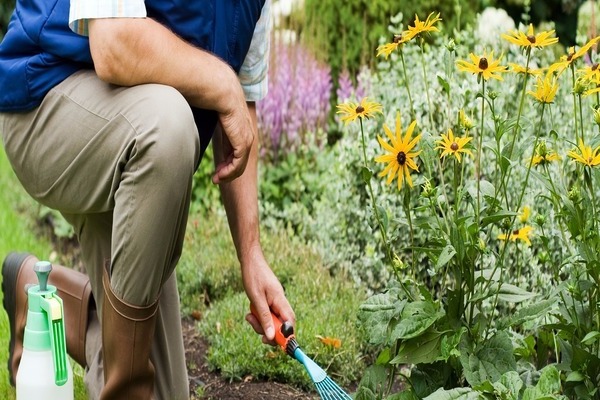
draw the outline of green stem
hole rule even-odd
[[[405,201],[403,201],[403,206],[404,210],[409,226],[409,230],[411,246],[411,258],[412,260],[411,269],[413,281],[416,281],[416,262],[414,246],[414,232],[411,215],[410,208],[411,188],[406,184],[404,189],[406,194],[405,195],[408,199]]]
[[[579,105],[580,124],[581,134],[581,139],[583,143],[584,141],[584,127],[582,111],[582,98],[581,94],[578,95]]]
[[[513,130],[513,135],[509,149],[508,158],[511,160],[519,130],[520,125],[520,121],[522,114],[527,87],[529,73],[526,72],[524,78],[523,86],[517,115],[516,123]],[[508,182],[503,181],[506,179],[508,180],[506,172],[508,169],[502,172],[501,186],[506,188]],[[529,71],[529,67],[531,56],[531,48],[528,48],[527,53],[527,59],[525,69],[527,71]],[[506,207],[510,208],[508,200],[508,193],[506,190],[504,191],[505,197]]]
[[[533,156],[535,155],[535,151],[538,143],[541,132],[541,128],[543,124],[543,120],[545,107],[546,103],[542,103],[542,107],[540,116],[540,120],[536,131],[535,138],[533,146],[532,154],[527,168],[525,180],[522,186],[520,194],[518,200],[516,210],[520,209],[524,194],[527,187],[528,181],[533,163]],[[514,216],[512,220],[511,227],[512,228],[517,217],[518,216]]]
[[[485,80],[482,76],[482,92],[481,113],[480,130],[478,138],[477,151],[475,162],[475,174],[477,191],[476,196],[476,208],[475,210],[476,216],[477,231],[479,235],[480,219],[480,173],[481,175],[480,167],[480,163],[481,157],[484,127],[485,103]]]
[[[429,110],[428,114],[429,118],[430,126],[433,127],[433,109],[429,93],[429,89],[427,73],[426,64],[425,66],[424,50],[423,46],[424,40],[420,37],[420,52],[422,68],[423,72],[423,76],[425,87],[426,96],[428,104],[428,110]]]
[[[577,138],[578,132],[577,110],[577,101],[576,96],[577,96],[574,90],[573,91],[573,114],[575,126],[574,125],[575,139],[575,145],[579,144],[578,143],[578,136]],[[571,64],[572,80],[573,88],[575,88],[575,72],[574,65],[573,63]]]
[[[373,209],[380,231],[382,238],[383,243],[389,263],[391,264],[393,260],[390,247],[387,239],[387,235],[379,214],[378,210],[375,203],[375,199],[370,177],[367,181],[370,197],[372,204]],[[359,118],[360,122],[363,156],[364,168],[368,169],[368,165],[366,153],[366,146],[363,123],[362,118]]]
[[[366,151],[366,144],[364,132],[364,128],[362,118],[359,118],[361,131],[361,137],[364,167],[369,171],[369,177],[366,181],[368,186],[369,193],[372,204],[373,211],[376,218],[381,235],[388,262],[395,274],[398,282],[408,298],[412,300],[412,296],[402,281],[393,265],[393,256],[392,251],[388,242],[387,235],[378,210],[376,206],[374,194],[371,182],[371,173],[368,166]]]
[[[414,108],[414,104],[412,98],[410,90],[410,87],[408,83],[408,74],[407,74],[405,62],[403,52],[401,48],[399,50],[402,66],[404,77],[404,82],[407,92],[409,100],[411,113],[411,119],[416,119],[416,113]]]

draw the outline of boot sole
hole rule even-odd
[[[16,335],[15,328],[16,306],[17,284],[17,280],[20,268],[23,263],[31,254],[27,253],[13,253],[8,254],[3,263],[2,268],[2,275],[3,305],[9,318],[10,330],[9,355],[7,365],[11,384],[14,385],[16,377],[12,376],[11,362],[13,357]]]

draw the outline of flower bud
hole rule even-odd
[[[450,39],[446,45],[447,50],[450,52],[455,52],[456,46],[454,39]]]
[[[578,186],[573,186],[569,191],[568,193],[568,197],[573,203],[578,204],[582,199],[580,190]]]
[[[542,214],[537,214],[535,218],[535,222],[538,226],[543,227],[545,223],[547,218],[546,215]]]
[[[576,95],[582,95],[588,88],[588,86],[587,81],[581,78],[578,78],[575,82],[574,86],[573,91]]]

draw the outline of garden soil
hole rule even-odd
[[[202,399],[211,400],[308,400],[315,400],[319,398],[316,394],[312,394],[301,391],[288,385],[276,382],[268,382],[256,380],[251,376],[247,376],[241,381],[231,382],[223,378],[216,372],[210,370],[207,364],[206,357],[207,346],[206,342],[198,333],[195,327],[196,323],[193,319],[183,318],[183,332],[190,383],[191,399],[196,400]],[[200,392],[202,396],[195,394]]]

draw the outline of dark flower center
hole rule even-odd
[[[567,61],[569,61],[570,62],[573,58],[575,54],[574,52],[572,53],[570,53],[567,57]]]
[[[593,159],[590,155],[590,157],[588,157],[588,164],[590,164],[591,166]]]
[[[519,230],[518,229],[513,231],[513,235],[517,236],[519,234]]]
[[[479,61],[479,66],[478,64],[479,69],[484,70],[488,68],[488,62],[487,58],[483,57],[481,57]]]
[[[397,162],[402,166],[405,164],[406,160],[406,154],[402,151],[397,154]]]
[[[457,151],[459,149],[459,145],[455,142],[454,142],[450,145],[450,149],[453,151]]]
[[[398,44],[396,43],[400,43],[402,40],[402,35],[400,34],[395,34],[393,37],[393,43]]]
[[[360,114],[364,112],[365,110],[363,106],[359,105],[358,105],[355,111],[358,114]]]
[[[600,64],[596,63],[595,62],[592,66],[591,70],[594,71],[596,71],[600,65]]]
[[[528,34],[527,39],[530,43],[535,44],[536,42],[536,37],[533,35],[529,35]]]

